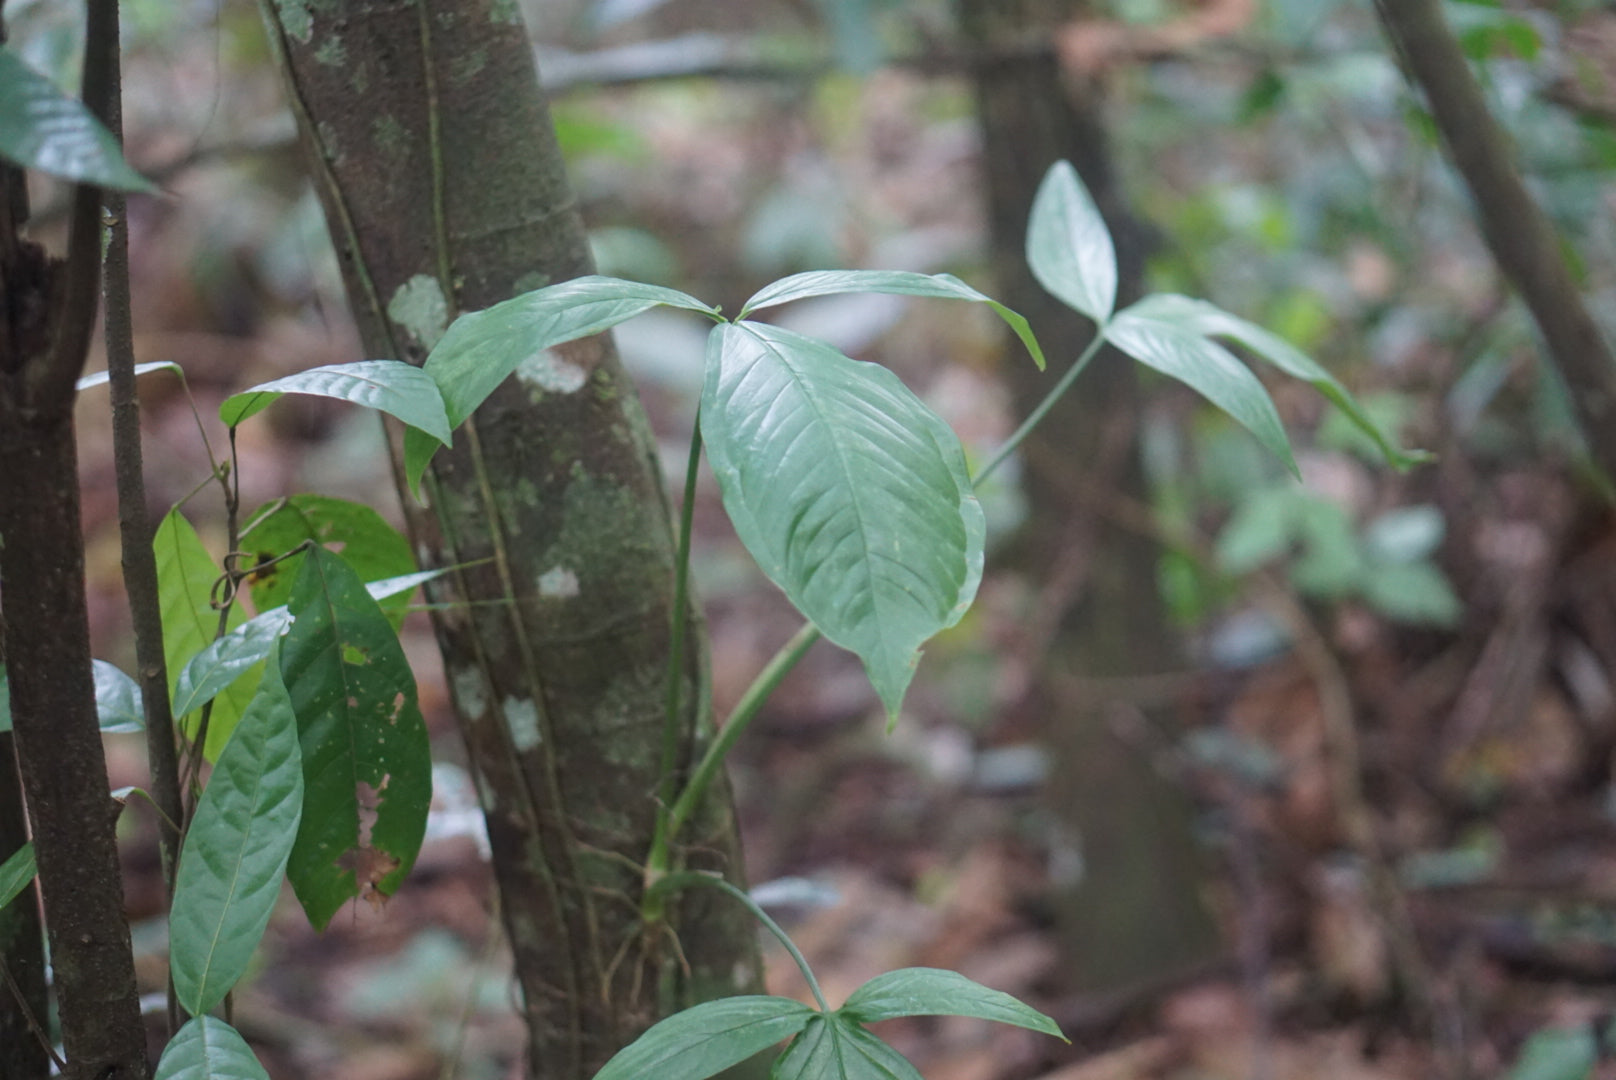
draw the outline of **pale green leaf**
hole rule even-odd
[[[1463,605],[1446,576],[1435,564],[1426,559],[1414,562],[1385,564],[1373,567],[1364,574],[1362,586],[1364,598],[1371,608],[1390,619],[1407,624],[1450,628],[1457,625],[1463,613]]]
[[[93,659],[92,663],[99,728],[107,733],[127,733],[144,730],[144,717],[141,691],[135,680],[111,663]]]
[[[268,666],[255,696],[218,758],[188,830],[176,878],[170,921],[170,969],[177,1001],[190,1013],[197,1016],[213,1009],[243,975],[270,919],[297,829],[302,806],[303,788],[297,723],[288,694],[275,665]]]
[[[268,1075],[238,1032],[225,1021],[209,1016],[199,1016],[188,1021],[175,1035],[164,1050],[153,1080],[269,1080]]]
[[[1029,221],[1026,248],[1027,259],[1035,277],[1053,296],[1102,325],[1111,317],[1115,305],[1117,286],[1116,256],[1108,228],[1075,169],[1063,160],[1050,168],[1036,195]]]
[[[870,980],[851,994],[838,1013],[853,1022],[864,1024],[901,1017],[950,1015],[974,1017],[1024,1028],[1065,1039],[1052,1019],[1005,993],[986,987],[956,972],[929,968],[908,968],[882,974]]]
[[[1118,314],[1105,329],[1107,340],[1133,358],[1191,387],[1248,429],[1264,447],[1276,456],[1294,475],[1299,475],[1284,427],[1268,393],[1259,380],[1224,347],[1177,321],[1164,321],[1139,312],[1137,305]]]
[[[594,1080],[706,1080],[796,1034],[819,1013],[796,1001],[772,996],[737,996],[694,1005],[659,1022],[617,1054],[595,1075]]]
[[[115,138],[80,101],[60,91],[50,79],[32,69],[10,49],[0,45],[0,157],[15,164],[72,181],[133,192],[158,193],[158,189],[128,165]]]
[[[813,271],[794,275],[771,283],[746,302],[738,318],[744,319],[751,312],[796,300],[827,295],[862,292],[962,300],[985,303],[1005,321],[1023,342],[1040,370],[1045,367],[1045,357],[1025,318],[953,276],[946,274],[932,275],[894,271]]]
[[[339,556],[317,546],[304,559],[288,606],[294,621],[281,645],[280,668],[297,717],[303,757],[305,810],[287,872],[312,924],[322,929],[342,904],[354,896],[390,896],[412,866],[423,836],[431,793],[429,745],[412,673],[387,617],[356,574]]]
[[[975,595],[982,569],[984,518],[972,491],[959,441],[950,428],[885,368],[848,359],[824,343],[766,324],[744,322],[716,327],[710,339],[701,411],[703,438],[728,511],[738,534],[763,570],[828,639],[859,654],[890,716],[895,717],[925,640],[959,620]]]
[[[232,428],[267,407],[284,394],[291,393],[336,399],[382,411],[443,444],[449,442],[451,426],[446,419],[443,401],[436,382],[419,368],[396,360],[366,360],[315,368],[259,385],[228,397],[218,409],[221,421]]]
[[[915,1067],[890,1046],[862,1028],[833,1014],[829,1016],[814,1016],[777,1062],[770,1074],[771,1080],[925,1080]]]
[[[173,693],[173,712],[178,717],[200,708],[265,659],[291,623],[289,614],[283,605],[250,619],[225,636],[212,642],[188,662],[177,678]]]
[[[1600,1055],[1598,1043],[1592,1030],[1586,1026],[1569,1029],[1547,1028],[1534,1033],[1526,1040],[1516,1064],[1508,1075],[1508,1080],[1585,1080],[1592,1075]]]
[[[172,371],[183,380],[184,376],[183,370],[178,364],[168,361],[157,361],[136,365],[133,372],[136,377],[155,371],[162,370]],[[82,376],[76,383],[76,390],[83,391],[106,384],[110,378],[109,372],[104,369]]]

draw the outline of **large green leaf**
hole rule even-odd
[[[128,191],[155,193],[159,190],[128,165],[114,136],[76,99],[63,93],[45,76],[33,70],[11,50],[0,45],[0,156],[22,167],[35,169],[64,179]]]
[[[11,854],[0,866],[0,909],[3,909],[25,890],[36,874],[37,870],[32,842],[25,843]]]
[[[192,1015],[210,1012],[243,975],[270,919],[299,822],[303,793],[297,720],[276,666],[270,665],[260,682],[257,694],[219,756],[186,835],[170,916],[170,969],[177,1001]]]
[[[1063,160],[1050,168],[1036,195],[1029,221],[1026,252],[1031,270],[1046,290],[1071,307],[1102,325],[1113,315],[1117,286],[1116,256],[1109,230],[1075,169]]]
[[[594,1080],[705,1080],[795,1035],[820,1013],[794,1000],[771,996],[738,996],[702,1003],[660,1021],[616,1055],[595,1075]]]
[[[198,1016],[187,1022],[175,1035],[164,1050],[153,1080],[269,1080],[268,1075],[238,1032],[225,1021],[209,1016]]]
[[[107,733],[128,733],[144,730],[144,717],[141,691],[135,680],[111,663],[93,659],[92,663],[99,728]]]
[[[332,398],[383,411],[442,444],[450,440],[450,429],[437,383],[417,367],[395,360],[366,360],[315,368],[259,385],[228,397],[218,409],[221,421],[232,428],[267,407],[284,394],[291,393]]]
[[[807,1026],[776,1063],[770,1075],[771,1080],[925,1080],[917,1069],[892,1047],[857,1025],[833,1014],[812,1017]]]
[[[322,495],[302,494],[282,499],[252,514],[239,542],[242,549],[264,559],[283,555],[307,540],[339,551],[347,563],[367,582],[414,573],[416,566],[408,541],[370,506]],[[254,606],[261,612],[286,604],[303,558],[300,554],[253,575],[249,580]],[[409,592],[403,592],[382,603],[395,627],[400,624],[409,602]]]
[[[165,657],[172,693],[180,673],[193,657],[213,642],[217,634],[219,617],[212,605],[212,589],[221,572],[204,547],[193,528],[176,507],[160,522],[153,541],[158,573]],[[256,689],[251,679],[242,679],[216,697],[211,715],[205,751],[209,760],[215,760]],[[240,605],[233,606],[226,623],[227,633],[246,621]],[[187,735],[194,735],[198,721],[193,717],[176,716]]]
[[[1336,406],[1352,423],[1375,443],[1389,464],[1401,471],[1431,458],[1428,453],[1404,451],[1374,420],[1346,388],[1325,369],[1288,342],[1265,329],[1235,316],[1208,302],[1174,294],[1156,294],[1144,298],[1127,310],[1129,314],[1163,323],[1171,323],[1207,337],[1223,337],[1239,343],[1293,377],[1307,382]]]
[[[391,896],[413,863],[423,837],[431,792],[430,759],[426,729],[417,704],[415,680],[387,617],[353,569],[338,556],[318,546],[305,557],[288,605],[294,621],[281,645],[280,666],[297,717],[303,757],[305,810],[287,872],[312,924],[321,929],[346,900],[359,895],[374,899]]]
[[[947,1015],[968,1016],[1030,1029],[1064,1039],[1059,1028],[1052,1019],[1005,993],[988,988],[953,971],[928,968],[909,968],[885,973],[870,980],[852,994],[839,1011],[841,1015],[861,1025],[900,1017]]]
[[[732,522],[759,565],[826,637],[859,655],[890,716],[896,715],[925,640],[959,620],[974,596],[982,571],[984,518],[971,487],[959,441],[950,428],[889,371],[877,365],[855,362],[822,342],[771,325],[743,322],[716,327],[710,339],[701,410],[702,434]]]
[[[769,284],[745,303],[738,317],[743,319],[751,312],[796,300],[819,296],[857,292],[866,292],[973,301],[987,304],[1010,326],[1026,347],[1041,371],[1045,366],[1045,357],[1026,319],[1007,307],[948,274],[931,275],[893,271],[815,271],[793,275]]]
[[[589,373],[544,356],[547,349],[601,332],[657,306],[671,306],[716,317],[717,310],[677,290],[607,277],[587,276],[539,289],[456,319],[430,353],[424,368],[441,390],[450,428],[457,427],[504,379],[520,368],[532,371],[537,385],[564,390],[581,388]],[[411,430],[405,437],[406,476],[414,491],[439,443]]]
[[[1106,337],[1112,344],[1135,359],[1190,386],[1243,425],[1294,474],[1298,472],[1282,422],[1263,384],[1227,349],[1178,321],[1164,321],[1137,312],[1137,305],[1118,314],[1105,329]]]

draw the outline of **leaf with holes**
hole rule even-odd
[[[158,573],[165,657],[172,695],[179,675],[190,660],[214,641],[219,627],[219,614],[212,606],[213,586],[222,573],[187,520],[176,507],[160,523],[153,540]],[[242,678],[216,697],[208,729],[206,757],[215,760],[257,687],[250,678]],[[239,605],[233,606],[224,626],[227,633],[247,621]],[[194,736],[199,721],[197,715],[176,716],[187,736]]]
[[[133,192],[158,193],[158,189],[127,164],[117,140],[80,101],[60,91],[50,79],[32,69],[10,49],[0,45],[0,156],[19,166],[33,169],[68,180]]]
[[[171,975],[178,1002],[193,1016],[212,1010],[243,975],[270,919],[297,830],[304,797],[297,720],[275,664],[267,667],[254,699],[219,756],[186,835],[170,916]]]
[[[642,1080],[651,1076],[661,1080],[706,1080],[797,1034],[811,1019],[821,1014],[798,1002],[774,996],[738,996],[701,1003],[658,1022],[627,1047],[620,1051],[595,1075],[594,1080]]]
[[[955,433],[888,370],[852,360],[822,342],[767,324],[743,322],[716,327],[710,337],[701,409],[702,433],[730,518],[760,567],[829,639],[859,655],[891,718],[896,716],[925,640],[958,621],[974,597],[982,570],[984,523]]]
[[[417,568],[408,541],[371,507],[334,497],[302,494],[280,499],[249,516],[249,525],[241,534],[240,547],[261,560],[282,556],[307,540],[322,544],[337,552],[366,582],[413,573]],[[298,555],[257,572],[248,579],[254,606],[262,612],[286,603],[304,555]],[[409,601],[408,593],[400,593],[382,604],[396,629],[401,623]]]
[[[892,271],[816,271],[793,275],[770,284],[747,301],[738,317],[744,319],[750,312],[805,298],[857,292],[868,292],[932,298],[965,300],[987,304],[1017,335],[1029,352],[1040,370],[1045,368],[1045,358],[1026,318],[949,274],[930,275]]]
[[[225,1021],[211,1016],[199,1016],[190,1020],[177,1032],[164,1050],[153,1080],[269,1080],[268,1075],[240,1034]]]
[[[338,555],[317,546],[304,558],[288,607],[294,621],[281,645],[280,667],[299,725],[305,787],[304,815],[286,872],[313,926],[322,929],[344,902],[358,895],[379,903],[394,892],[413,863],[423,836],[431,793],[430,760],[426,729],[417,704],[415,680],[387,617],[353,569]]]
[[[544,356],[545,350],[598,333],[655,307],[668,306],[716,316],[717,310],[677,290],[601,276],[586,276],[535,290],[480,311],[459,316],[437,343],[422,368],[440,387],[450,429],[458,427],[505,378],[526,364],[540,372],[539,382],[551,381],[560,386],[579,385],[590,373]],[[406,474],[411,491],[419,490],[419,481],[440,443],[412,430],[405,437]]]
[[[1271,399],[1261,382],[1227,349],[1195,330],[1177,321],[1162,320],[1136,310],[1138,305],[1117,314],[1105,329],[1107,341],[1140,362],[1191,387],[1244,426],[1295,475],[1299,475],[1286,432]]]
[[[1051,167],[1036,194],[1029,221],[1026,248],[1027,259],[1035,277],[1046,290],[1071,307],[1103,326],[1113,313],[1117,287],[1117,268],[1114,246],[1106,224],[1074,168],[1064,160]]]
[[[229,397],[219,407],[220,420],[232,428],[264,409],[285,394],[292,393],[338,399],[385,412],[439,443],[448,443],[451,429],[445,417],[444,404],[436,382],[417,367],[395,360],[366,360],[315,368],[257,386]]]

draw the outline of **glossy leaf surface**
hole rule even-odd
[[[793,275],[768,285],[746,302],[739,317],[744,319],[748,313],[792,301],[813,297],[858,292],[865,292],[972,301],[987,304],[1009,325],[1026,347],[1041,371],[1045,366],[1045,357],[1025,318],[953,276],[946,274],[932,275],[893,271],[815,271]]]
[[[1106,337],[1113,345],[1140,362],[1190,386],[1245,427],[1295,475],[1299,475],[1282,422],[1265,387],[1231,352],[1211,339],[1177,321],[1163,321],[1138,312],[1135,306],[1118,314],[1105,329]]]
[[[200,1016],[190,1020],[177,1032],[162,1054],[153,1080],[269,1080],[268,1075],[238,1032],[223,1020],[209,1016]]]
[[[212,642],[187,663],[176,680],[173,695],[173,711],[177,717],[200,708],[264,660],[290,624],[290,616],[283,607],[250,619],[225,636]]]
[[[1025,1028],[1060,1038],[1065,1038],[1053,1020],[1008,994],[986,987],[956,972],[929,968],[908,968],[886,973],[872,979],[850,995],[839,1014],[860,1024],[901,1017],[947,1015],[968,1016]]]
[[[0,45],[0,156],[15,164],[68,180],[126,191],[156,193],[158,189],[128,165],[115,138],[78,99],[63,93],[50,79],[32,69],[10,49]]]
[[[769,996],[737,996],[699,1004],[660,1021],[616,1055],[596,1075],[594,1080],[640,1080],[654,1076],[660,1080],[705,1080],[800,1032],[819,1013],[794,1000]]]
[[[378,901],[392,894],[412,865],[423,837],[431,791],[430,760],[426,729],[418,707],[414,677],[387,617],[355,572],[338,556],[318,546],[303,561],[288,607],[294,621],[281,645],[280,668],[298,720],[305,786],[304,815],[286,872],[312,924],[321,929],[346,901],[358,895]]]
[[[917,1069],[893,1048],[858,1025],[834,1015],[813,1017],[807,1027],[788,1048],[771,1071],[771,1080],[925,1080]]]
[[[984,518],[972,491],[960,444],[951,429],[884,367],[852,361],[822,342],[770,325],[744,322],[716,327],[710,338],[701,412],[703,438],[728,511],[740,537],[763,570],[826,637],[860,656],[889,714],[895,717],[925,640],[958,621],[974,597],[982,570]]]
[[[367,360],[315,368],[259,385],[228,397],[219,408],[220,421],[233,427],[268,407],[286,393],[332,398],[382,411],[442,443],[448,442],[450,429],[437,383],[417,367],[396,360]]]
[[[1037,193],[1029,220],[1026,250],[1029,265],[1040,284],[1058,299],[1102,325],[1113,315],[1118,281],[1115,250],[1108,228],[1073,166],[1063,160],[1050,168]]]
[[[143,730],[144,722],[142,694],[136,681],[111,663],[100,660],[92,660],[98,723],[101,730],[110,733],[128,733]]]
[[[669,306],[715,316],[717,310],[677,290],[607,277],[588,276],[559,283],[518,296],[482,311],[460,315],[434,347],[423,367],[440,388],[450,429],[457,427],[508,376],[529,364],[540,374],[539,382],[551,381],[564,386],[591,374],[576,368],[561,369],[543,353],[548,349],[604,331],[654,307]],[[405,448],[406,476],[414,491],[439,444],[420,432],[406,432]]]
[[[183,380],[183,370],[179,365],[170,361],[158,361],[140,364],[134,366],[134,375],[138,377],[154,371],[165,370],[173,372]],[[111,376],[107,370],[101,370],[83,376],[77,380],[76,389],[82,391],[101,386],[109,382]]]
[[[170,968],[177,1000],[190,1014],[199,1015],[214,1009],[244,973],[270,919],[298,825],[304,797],[297,722],[277,668],[269,666],[259,684],[258,691],[217,760],[188,831],[178,871],[170,920]]]

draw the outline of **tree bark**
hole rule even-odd
[[[1036,671],[1016,708],[1044,727],[1061,780],[1050,791],[1055,811],[1080,841],[1084,875],[1060,899],[1059,924],[1070,973],[1083,989],[1111,990],[1140,984],[1202,963],[1220,949],[1217,931],[1201,895],[1201,876],[1189,809],[1182,793],[1159,775],[1140,748],[1117,737],[1113,718],[1126,704],[1060,693],[1046,672],[1061,669],[1089,677],[1145,675],[1169,669],[1176,652],[1156,591],[1156,551],[1116,523],[1081,493],[1104,489],[1138,493],[1145,486],[1134,437],[1141,404],[1132,361],[1108,349],[1023,445],[1024,483],[1031,509],[1010,558],[1045,589],[1044,674]],[[1030,318],[1057,371],[1092,339],[1093,324],[1043,291],[1027,268],[1024,245],[1032,197],[1048,168],[1059,159],[1072,161],[1108,222],[1119,257],[1119,308],[1140,295],[1146,231],[1126,212],[1112,172],[1096,91],[1067,85],[1053,55],[984,62],[975,79],[998,298]],[[1082,10],[1073,0],[960,0],[965,37],[992,56],[995,41],[1017,41],[1036,27],[1052,30]],[[1049,378],[1018,364],[1009,377],[1019,412],[1024,416],[1048,392]]]
[[[437,459],[427,487],[430,512],[403,497],[422,565],[462,566],[434,591],[435,625],[453,700],[482,794],[507,932],[513,943],[530,1036],[529,1075],[537,1080],[587,1080],[611,1054],[655,1020],[695,1000],[754,990],[758,982],[756,935],[745,913],[705,890],[684,897],[673,916],[676,939],[646,937],[638,912],[642,864],[653,832],[663,739],[663,700],[673,609],[673,541],[654,445],[633,389],[604,334],[537,356],[483,405]],[[264,3],[367,354],[421,362],[449,319],[536,287],[593,272],[586,239],[566,177],[517,5],[509,0],[420,1],[366,6]],[[690,834],[687,865],[741,873],[727,791],[719,791]],[[707,734],[707,720],[693,706],[682,720],[680,760],[688,763]],[[691,661],[683,700],[698,703],[702,664]]]

